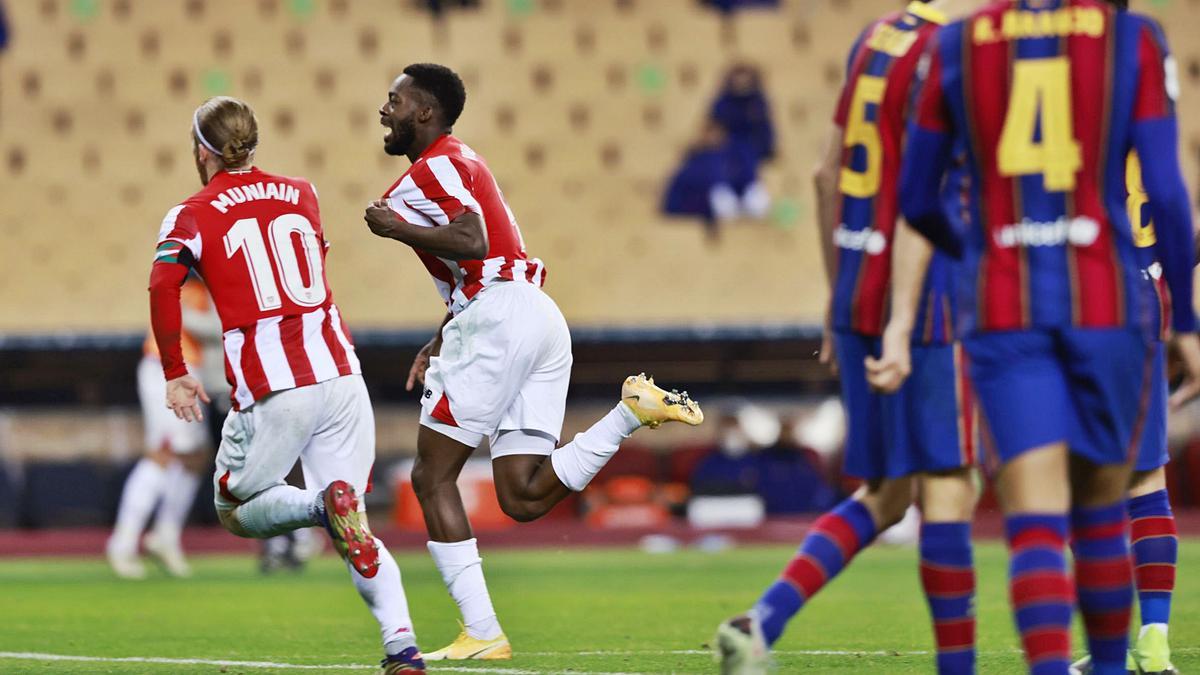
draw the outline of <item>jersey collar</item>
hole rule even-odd
[[[421,154],[418,159],[423,159],[432,154],[443,145],[447,143],[453,138],[452,134],[447,133],[440,136],[427,147]]]
[[[945,14],[938,10],[931,8],[929,5],[919,1],[914,1],[909,3],[906,8],[906,12],[932,23],[940,25],[946,24],[949,21]]]

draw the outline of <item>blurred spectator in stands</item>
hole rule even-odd
[[[480,0],[418,0],[417,4],[426,8],[433,14],[435,18],[440,18],[444,17],[446,11],[453,9],[471,9],[478,8],[480,4]]]
[[[728,409],[721,412],[718,423],[716,444],[696,466],[689,480],[691,490],[694,495],[730,495],[755,493],[759,480],[757,459],[752,452],[752,442],[743,429],[736,410]]]
[[[775,8],[779,6],[779,0],[700,0],[700,4],[705,5],[724,13],[729,14],[736,10],[752,8]]]
[[[689,149],[682,164],[670,180],[663,200],[662,209],[667,215],[698,216],[703,219],[711,238],[715,240],[719,235],[720,223],[742,216],[760,218],[766,215],[771,200],[757,178],[757,157],[749,145],[731,142],[723,127],[716,120],[706,120],[699,139]]]
[[[732,66],[726,75],[722,88],[712,105],[710,117],[723,127],[730,142],[738,146],[744,146],[744,151],[758,162],[768,161],[774,157],[775,137],[768,104],[762,85],[761,73],[757,67],[748,63],[739,63]]]
[[[823,512],[833,507],[839,498],[837,492],[826,480],[820,457],[815,450],[804,446],[799,442],[798,425],[800,420],[792,414],[781,418],[781,428],[777,441],[757,454],[759,465],[757,491],[765,502],[766,512],[770,515],[790,514],[810,512]]]

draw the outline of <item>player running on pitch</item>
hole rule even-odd
[[[1148,208],[1156,226],[1157,249],[1174,306],[1171,322],[1188,377],[1172,401],[1194,398],[1200,384],[1200,348],[1192,302],[1193,236],[1189,201],[1179,173],[1174,97],[1177,88],[1161,29],[1150,20],[1096,0],[994,2],[969,18],[940,30],[932,48],[929,75],[915,109],[902,176],[901,209],[914,228],[935,242],[962,241],[965,339],[987,442],[1002,464],[996,478],[1010,551],[1010,597],[1029,668],[1034,673],[1067,673],[1071,655],[1070,620],[1076,601],[1084,618],[1093,674],[1124,674],[1133,586],[1125,499],[1132,457],[1153,371],[1152,327],[1147,320],[1156,301],[1141,271],[1125,208],[1126,157],[1132,149],[1155,160],[1144,166]],[[922,253],[897,262],[892,325],[886,330],[884,355],[872,373],[881,386],[896,386],[910,371],[905,321],[916,308],[905,290],[918,284],[928,259],[928,244]],[[955,143],[968,145],[973,190],[967,227],[953,233],[935,201]],[[1074,584],[1067,570],[1065,548],[1069,532],[1075,561]]]
[[[512,649],[496,617],[485,582],[476,543],[455,481],[465,462],[484,439],[488,437],[498,498],[503,511],[518,521],[536,520],[573,491],[582,491],[628,436],[640,427],[676,420],[695,425],[704,419],[700,407],[686,395],[660,389],[642,374],[625,380],[621,402],[598,423],[558,448],[572,361],[571,340],[564,318],[551,298],[540,289],[547,273],[541,260],[527,257],[516,220],[484,160],[450,132],[465,104],[465,91],[458,74],[439,64],[413,64],[394,80],[380,112],[386,153],[409,158],[413,165],[364,214],[372,233],[410,245],[430,273],[448,309],[441,328],[415,359],[406,386],[424,383],[417,456],[412,478],[430,536],[428,547],[450,593],[462,612],[464,630],[450,646],[426,655],[426,659],[510,659]]]
[[[130,473],[123,488],[113,532],[106,545],[106,555],[115,573],[124,579],[144,579],[147,572],[138,554],[138,542],[151,515],[155,515],[155,523],[142,542],[147,553],[158,559],[172,576],[187,577],[191,573],[181,545],[181,534],[196,497],[202,473],[210,460],[211,445],[208,427],[202,424],[191,424],[178,418],[163,405],[166,388],[157,346],[151,330],[144,343],[144,353],[137,370],[138,391],[145,432],[145,454]],[[223,367],[216,361],[222,359],[220,321],[202,282],[190,277],[181,288],[181,344],[186,365],[214,392],[223,387]]]
[[[249,105],[236,99],[218,96],[199,107],[193,117],[193,145],[198,172],[205,187],[169,211],[163,222],[150,285],[152,326],[167,381],[166,402],[182,420],[199,420],[208,397],[199,381],[187,373],[180,345],[180,285],[193,267],[206,282],[223,324],[227,376],[232,387],[233,408],[225,422],[214,475],[217,514],[225,528],[241,537],[265,538],[299,528],[323,524],[351,571],[352,582],[379,622],[385,649],[384,673],[424,672],[397,564],[382,543],[371,535],[359,496],[366,488],[374,458],[374,417],[355,350],[334,302],[324,272],[326,249],[316,193],[309,181],[266,173],[251,165],[258,141],[257,121]],[[284,479],[299,457],[308,491],[286,485]]]
[[[769,648],[780,638],[787,622],[884,530],[903,519],[917,486],[923,518],[920,540],[920,573],[932,617],[939,673],[973,673],[975,657],[974,578],[970,532],[976,497],[971,475],[974,454],[973,409],[953,325],[950,260],[939,255],[920,288],[921,318],[913,339],[916,377],[898,393],[887,397],[871,391],[863,359],[880,354],[880,337],[886,320],[894,234],[898,223],[897,184],[910,94],[925,44],[952,11],[979,4],[970,0],[930,2],[911,2],[904,11],[892,13],[868,26],[850,51],[848,68],[824,159],[816,174],[823,255],[832,297],[821,359],[827,362],[835,350],[847,417],[845,472],[867,481],[856,493],[815,522],[791,562],[750,611],[727,620],[718,629],[714,645],[724,673],[762,673],[767,669]]]

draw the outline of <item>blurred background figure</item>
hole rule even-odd
[[[758,452],[759,476],[757,491],[764,499],[767,515],[789,515],[822,512],[833,506],[839,498],[837,490],[827,482],[820,456],[814,449],[804,446],[799,440],[800,417],[795,414],[785,414],[779,419],[780,430],[776,441]]]
[[[725,76],[723,85],[711,107],[710,117],[724,129],[731,144],[745,147],[746,154],[754,157],[757,163],[767,162],[775,157],[775,132],[771,121],[770,108],[762,83],[762,75],[757,67],[749,63],[739,63],[732,66]]]
[[[820,454],[800,442],[801,416],[791,411],[778,415],[765,407],[744,403],[724,409],[719,417],[715,444],[695,465],[689,480],[692,496],[752,495],[759,499],[766,516],[791,515],[823,511],[836,502],[840,495],[827,479]]]
[[[771,206],[770,196],[758,176],[759,167],[774,158],[775,134],[760,70],[750,63],[737,63],[729,69],[697,137],[688,149],[682,162],[668,182],[662,202],[662,211],[667,215],[701,217],[711,241],[719,238],[720,224],[741,218],[761,220],[766,217]]]
[[[208,425],[188,422],[178,418],[165,406],[166,384],[153,335],[148,335],[144,343],[144,355],[138,366],[137,379],[145,433],[145,456],[136,464],[125,482],[118,509],[115,527],[107,543],[106,552],[113,571],[122,578],[141,579],[147,575],[139,554],[139,542],[151,516],[157,512],[153,528],[145,536],[143,543],[146,553],[157,559],[172,576],[187,577],[191,573],[181,545],[181,534],[195,500],[202,476],[207,472],[211,461],[212,441]],[[228,395],[228,387],[224,378],[220,320],[203,283],[192,274],[181,289],[184,358],[191,371],[212,395],[214,403]],[[222,417],[213,410],[205,410],[206,420]]]
[[[779,0],[700,0],[700,4],[708,6],[716,10],[726,14],[731,14],[737,10],[762,8],[773,9],[779,7]]]
[[[760,218],[765,217],[771,201],[757,176],[758,156],[753,145],[732,141],[722,124],[714,119],[707,119],[698,138],[688,150],[683,161],[669,181],[663,200],[662,209],[666,215],[701,217],[711,241],[719,237],[721,224],[743,217]]]
[[[719,415],[716,441],[707,454],[696,465],[689,480],[692,496],[757,494],[760,470],[753,443],[743,428],[738,409],[725,409]]]

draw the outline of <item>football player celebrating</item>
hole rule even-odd
[[[998,454],[997,488],[1005,514],[1010,556],[1010,597],[1029,668],[1032,673],[1067,673],[1070,656],[1070,618],[1075,600],[1083,615],[1094,674],[1125,673],[1133,582],[1127,535],[1125,495],[1154,365],[1150,313],[1157,301],[1143,278],[1126,211],[1125,162],[1130,150],[1156,161],[1143,166],[1148,210],[1156,226],[1155,246],[1174,305],[1171,322],[1188,377],[1172,399],[1178,405],[1200,391],[1200,348],[1192,302],[1193,234],[1189,201],[1179,171],[1174,97],[1177,87],[1161,29],[1150,20],[1096,0],[995,2],[939,32],[931,48],[929,75],[916,106],[902,173],[901,208],[910,225],[931,241],[962,250],[960,309],[966,329],[965,344],[981,410],[986,447]],[[884,356],[870,367],[879,386],[895,387],[910,371],[907,337],[912,328],[917,291],[930,255],[927,242],[913,242],[914,255],[897,261],[892,318],[884,336]],[[973,189],[966,226],[955,232],[937,206],[936,196],[955,143],[967,144]],[[1066,568],[1065,545],[1069,534],[1075,555],[1074,590]]]
[[[233,408],[224,425],[214,475],[217,514],[227,530],[241,537],[265,538],[312,525],[324,525],[349,568],[354,585],[380,624],[385,650],[384,673],[424,672],[397,564],[382,543],[371,535],[359,495],[366,489],[374,457],[374,415],[351,339],[332,297],[324,272],[327,246],[322,229],[317,194],[309,181],[267,173],[251,164],[258,144],[257,120],[246,102],[219,96],[201,105],[194,114],[192,129],[194,154],[203,189],[170,210],[163,221],[150,284],[152,326],[166,380],[166,403],[182,420],[198,421],[208,397],[201,383],[187,371],[180,346],[180,286],[192,268],[206,281],[223,325],[227,376],[232,387]],[[299,458],[309,491],[286,485],[284,478]]]
[[[411,479],[430,535],[428,547],[448,589],[463,614],[464,630],[450,646],[426,655],[427,659],[507,659],[512,649],[496,617],[484,579],[479,552],[455,481],[466,461],[484,438],[488,438],[498,499],[504,512],[519,522],[537,519],[570,493],[582,490],[636,429],[675,420],[694,425],[702,422],[701,408],[686,395],[660,389],[643,374],[626,379],[621,400],[601,421],[558,448],[572,360],[570,337],[565,320],[552,299],[540,289],[547,273],[541,260],[527,256],[516,220],[483,158],[450,133],[465,104],[465,90],[458,74],[439,64],[413,64],[394,80],[380,112],[387,154],[407,157],[413,164],[364,215],[372,233],[410,245],[432,277],[448,310],[440,329],[414,360],[406,387],[423,382],[418,452]]]

